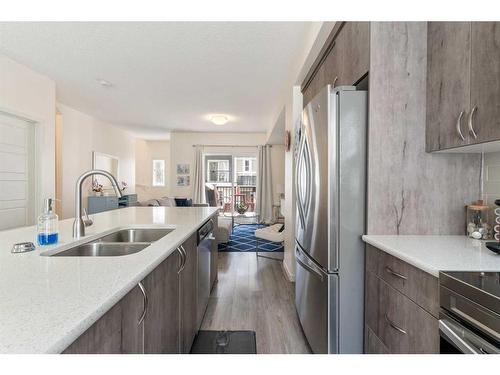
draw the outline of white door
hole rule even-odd
[[[0,112],[0,230],[8,229],[23,226],[34,224],[34,174],[34,123],[12,116]]]

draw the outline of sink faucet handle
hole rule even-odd
[[[87,227],[92,225],[93,224],[93,220],[89,217],[86,209],[84,208],[83,207],[83,212],[85,219],[83,221],[85,226]]]

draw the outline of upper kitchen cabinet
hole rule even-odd
[[[472,47],[471,60],[471,83],[470,104],[471,112],[468,120],[469,128],[471,135],[471,143],[479,143],[497,140],[500,140],[500,22],[473,22],[471,30]]]
[[[429,22],[428,29],[426,140],[426,148],[428,152],[459,148],[459,147],[500,140],[500,22]]]
[[[428,26],[427,47],[427,79],[426,148],[427,152],[457,147],[468,144],[469,140],[469,134],[467,130],[467,118],[469,110],[470,100],[470,22],[430,22]]]
[[[370,34],[369,31],[369,22],[346,22],[339,36],[339,50],[342,52],[340,57],[342,62],[341,68],[336,85],[352,85],[357,83],[369,71],[369,54],[370,56],[369,43]]]
[[[334,28],[330,37],[330,42],[326,42],[323,50],[321,51],[310,72],[302,84],[303,102],[305,107],[310,100],[324,87],[329,84],[333,86],[348,85],[354,85],[369,71],[369,41],[370,35],[368,22],[340,22]]]

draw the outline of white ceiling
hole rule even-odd
[[[264,132],[272,127],[283,106],[279,99],[292,70],[303,56],[314,23],[302,22],[225,22],[75,23],[17,23],[0,23],[0,52],[17,61],[51,78],[56,82],[58,101],[95,117],[126,128],[143,137],[156,136],[167,131],[180,130],[185,131]],[[231,120],[227,125],[217,126],[210,123],[205,116],[213,113],[229,114]],[[112,88],[102,88],[95,79],[105,79],[113,84]]]

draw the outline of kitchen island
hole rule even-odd
[[[0,353],[61,353],[104,315],[185,242],[194,236],[203,223],[216,215],[217,208],[203,207],[181,208],[159,207],[131,207],[93,215],[94,224],[86,229],[86,236],[77,240],[72,238],[72,218],[59,222],[59,243],[53,246],[37,247],[35,251],[19,254],[11,254],[11,248],[15,242],[34,241],[36,234],[35,226],[0,232],[0,320]],[[84,243],[121,228],[169,228],[174,230],[138,253],[123,256],[103,257],[65,257],[41,256],[42,253],[55,253],[79,243]]]

